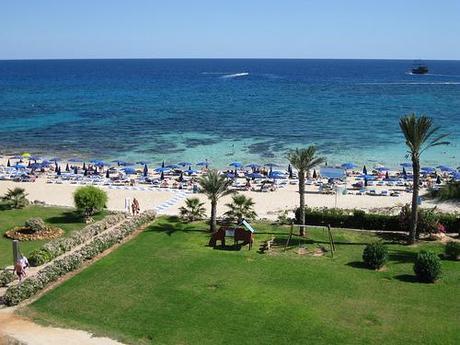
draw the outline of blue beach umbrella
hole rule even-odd
[[[174,169],[179,169],[180,167],[180,166],[175,164],[172,164],[165,166],[165,168]]]
[[[412,163],[406,162],[402,163],[399,165],[405,168],[412,168]]]
[[[263,165],[268,167],[272,168],[275,167],[279,167],[279,165],[275,163],[269,162],[271,163],[267,163]]]
[[[132,166],[135,164],[131,162],[120,161],[122,162],[118,163],[120,166]]]
[[[260,165],[256,163],[251,163],[244,166],[248,168],[256,169],[260,167]]]
[[[159,167],[153,170],[158,173],[162,173],[169,172],[170,170],[169,168],[163,167]]]
[[[29,159],[29,161],[36,161],[41,160],[41,157],[37,156],[31,156],[27,159]]]
[[[420,169],[422,173],[431,173],[435,172],[435,168],[431,167],[423,167]]]
[[[209,166],[210,162],[206,160],[207,161],[202,161],[195,164],[198,166],[205,166],[207,168]]]
[[[148,175],[148,168],[147,164],[144,164],[143,173],[144,177],[147,177]]]
[[[141,165],[144,166],[151,163],[150,161],[140,161],[136,162],[137,165]]]
[[[103,167],[107,164],[103,161],[99,161],[94,164],[96,167]]]
[[[453,174],[452,177],[454,180],[460,180],[460,172],[457,172]]]
[[[21,164],[17,164],[14,166],[17,170],[24,169],[26,168],[26,166]]]
[[[183,172],[189,175],[193,174],[197,172],[197,170],[192,169],[188,169]]]
[[[320,175],[329,179],[335,179],[342,178],[346,175],[344,169],[333,168],[327,167],[324,167],[320,168]]]
[[[242,166],[242,163],[238,162],[233,162],[228,165],[230,166],[234,166],[232,167],[238,168]]]
[[[131,167],[126,167],[120,170],[124,171],[127,174],[135,174],[136,172],[135,168]]]
[[[450,167],[443,165],[438,166],[436,167],[441,170],[443,172],[455,172],[456,170]]]
[[[366,166],[364,164],[363,170],[363,174],[366,175],[368,174]]]
[[[232,179],[236,177],[237,176],[233,173],[227,173],[225,176],[228,178]]]
[[[349,162],[346,163],[344,163],[340,166],[343,168],[347,170],[356,168],[358,166],[353,163]]]
[[[184,167],[186,166],[190,166],[193,164],[190,162],[184,162],[186,161],[177,163],[177,165]]]
[[[382,167],[378,166],[380,167],[375,167],[374,170],[381,172],[385,171],[389,171],[389,169],[385,167]]]
[[[263,175],[259,173],[250,173],[246,175],[248,178],[255,179],[260,178],[264,178],[264,175]]]

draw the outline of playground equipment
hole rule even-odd
[[[238,241],[243,241],[242,246],[249,244],[249,250],[251,250],[254,239],[254,234],[255,230],[247,221],[243,220],[237,227],[225,226],[220,227],[217,231],[212,234],[209,242],[209,246],[216,247],[217,241],[221,241],[222,246],[225,247],[226,237],[233,238],[234,243],[233,244],[234,246],[238,245]]]
[[[299,237],[300,237],[298,234],[294,233],[294,227],[298,227],[299,229],[303,227],[306,229],[307,225],[302,225],[291,223],[290,233],[286,242],[284,250],[286,251],[289,245],[289,244],[294,236]],[[329,223],[326,228],[327,230],[329,245],[332,258],[334,257],[334,254],[336,250],[335,243],[332,233],[331,228]],[[300,240],[299,242],[299,248],[300,246]],[[305,236],[307,235],[305,232]]]

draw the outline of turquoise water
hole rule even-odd
[[[167,59],[163,60],[74,60],[0,61],[0,136],[0,152],[5,154],[27,151],[47,156],[78,157],[84,158],[165,161],[172,163],[185,160],[194,162],[209,159],[216,166],[223,167],[232,161],[285,163],[285,153],[289,148],[315,144],[331,164],[352,161],[358,164],[380,163],[391,166],[405,160],[405,146],[398,127],[399,116],[412,112],[429,114],[450,135],[451,145],[428,151],[424,158],[424,164],[447,164],[459,166],[460,118],[460,61],[426,61],[431,73],[421,76],[407,74],[411,61],[369,60],[276,60],[240,59],[193,60]]]

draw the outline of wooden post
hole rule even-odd
[[[331,230],[330,224],[329,223],[327,227],[328,231],[328,234],[330,247],[332,258],[334,257],[334,253],[336,249]]]
[[[290,233],[285,246],[284,251],[286,251],[288,246],[293,234],[294,225],[293,221],[291,224]]]
[[[19,244],[18,240],[14,240],[12,241],[13,255],[13,266],[15,266],[17,261],[19,260],[19,255],[20,251],[19,248]]]

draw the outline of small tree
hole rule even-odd
[[[215,233],[217,226],[217,203],[220,198],[233,193],[229,188],[232,182],[223,175],[220,175],[217,170],[211,170],[205,175],[199,178],[199,183],[201,188],[201,192],[205,194],[211,202],[211,208],[210,231]]]
[[[190,222],[203,219],[205,216],[205,212],[204,203],[202,202],[197,198],[187,198],[185,201],[185,206],[179,208],[181,218],[189,222]]]
[[[25,193],[25,189],[17,187],[13,189],[8,189],[6,194],[2,197],[2,200],[6,202],[10,205],[10,207],[14,209],[18,209],[23,208],[29,204],[29,202],[27,199],[27,194]]]
[[[299,214],[299,221],[300,225],[305,225],[305,180],[306,174],[308,175],[309,171],[316,166],[325,162],[325,158],[316,156],[316,147],[312,145],[306,148],[292,150],[288,153],[287,157],[290,163],[293,167],[297,169],[298,173],[299,183],[298,187],[299,193],[299,205],[300,209]],[[301,226],[300,231],[300,235],[303,236],[305,235],[305,228]]]
[[[416,239],[418,219],[418,201],[420,184],[420,157],[423,152],[431,147],[449,144],[444,140],[448,134],[439,134],[439,127],[434,127],[431,117],[423,116],[417,117],[414,113],[401,118],[399,124],[405,139],[408,150],[408,156],[411,156],[413,171],[413,181],[412,208],[409,232],[410,233],[408,243],[411,244],[415,243]]]
[[[77,189],[74,194],[74,202],[77,209],[80,212],[88,219],[93,215],[101,211],[106,205],[108,198],[106,192],[96,187],[92,186],[85,186]]]
[[[232,202],[224,205],[230,209],[225,214],[227,217],[233,220],[236,220],[238,224],[244,219],[252,220],[257,217],[256,211],[255,213],[254,208],[255,203],[252,198],[247,197],[241,194],[237,194],[232,197]]]

